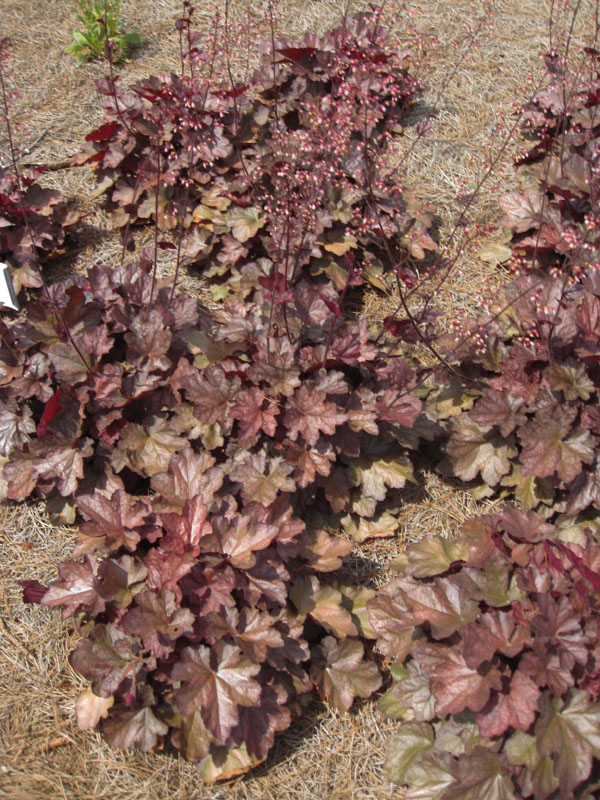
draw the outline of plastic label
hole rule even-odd
[[[6,263],[0,262],[0,305],[4,306],[13,310],[18,311],[20,307],[15,293],[8,265]]]

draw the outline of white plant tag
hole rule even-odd
[[[8,308],[18,311],[20,307],[13,286],[8,265],[6,263],[0,262],[0,304]]]

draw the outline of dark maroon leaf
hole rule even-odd
[[[61,391],[59,386],[57,390],[47,402],[37,427],[36,434],[39,437],[45,435],[48,430],[48,425],[62,409],[60,402],[60,395]]]
[[[304,47],[300,48],[296,47],[288,47],[284,48],[280,48],[275,50],[290,61],[302,63],[303,60],[313,55],[317,50],[313,47]]]
[[[94,131],[85,137],[85,141],[92,142],[99,142],[111,139],[120,124],[116,121],[104,124]]]

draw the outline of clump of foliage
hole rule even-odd
[[[600,374],[598,370],[600,294],[600,276],[597,269],[588,273],[584,279],[568,287],[567,280],[553,277],[537,278],[531,275],[519,278],[508,288],[506,308],[494,334],[488,336],[484,353],[475,350],[462,361],[462,369],[472,378],[470,387],[461,394],[452,382],[445,391],[456,396],[456,408],[468,408],[450,419],[446,470],[465,481],[480,481],[479,494],[511,493],[525,510],[536,509],[546,517],[558,513],[570,515],[573,522],[578,514],[592,512],[599,505],[597,449],[599,432],[598,393]],[[439,404],[446,400],[443,391]]]
[[[275,41],[263,50],[263,64],[243,86],[217,74],[215,43],[200,51],[195,34],[189,34],[189,14],[177,23],[188,35],[190,74],[148,78],[121,92],[113,79],[98,82],[105,112],[103,124],[90,134],[76,163],[93,163],[100,189],[107,191],[107,209],[131,246],[130,225],[156,219],[160,231],[188,231],[182,250],[183,260],[203,266],[217,299],[235,291],[246,297],[256,281],[248,264],[262,263],[261,270],[279,273],[288,285],[305,272],[324,273],[341,291],[348,275],[343,256],[350,251],[372,281],[378,283],[391,254],[400,263],[423,256],[436,245],[426,232],[432,220],[427,210],[401,191],[385,163],[387,142],[420,85],[407,71],[408,51],[391,46],[383,24],[371,14],[357,14],[321,38],[309,34],[302,43]],[[403,264],[402,279],[410,280],[410,265]]]
[[[8,260],[12,266],[11,273],[16,293],[23,287],[41,287],[42,281],[38,266],[41,260],[57,252],[64,243],[65,231],[80,219],[80,215],[69,210],[58,191],[42,188],[37,180],[43,169],[31,169],[25,174],[20,175],[20,187],[12,171],[0,167],[0,260]]]
[[[276,732],[286,728],[311,696],[313,685],[336,706],[347,710],[355,697],[367,697],[381,684],[377,666],[367,657],[361,638],[371,635],[364,607],[375,591],[323,580],[323,574],[337,570],[353,542],[329,534],[325,527],[344,518],[348,531],[360,538],[393,532],[393,518],[384,511],[412,474],[408,450],[419,441],[421,401],[410,394],[417,376],[403,360],[385,355],[363,321],[347,321],[340,312],[341,298],[331,286],[299,281],[294,285],[286,314],[268,287],[260,303],[230,301],[210,315],[200,313],[196,302],[155,281],[148,260],[110,271],[96,266],[87,276],[53,284],[38,303],[30,303],[26,320],[2,326],[0,431],[8,498],[19,501],[41,492],[53,512],[80,525],[73,558],[60,566],[60,578],[47,589],[34,582],[27,584],[26,597],[78,617],[86,634],[70,658],[73,665],[93,686],[78,703],[81,726],[100,725],[109,743],[149,750],[169,741],[189,758],[200,761],[207,780],[245,768],[264,758]]]
[[[427,538],[409,547],[396,563],[402,573],[367,604],[379,651],[392,659],[393,686],[381,701],[381,709],[404,722],[390,744],[386,768],[391,781],[407,787],[406,799],[415,798],[593,798],[600,788],[599,688],[600,547],[598,543],[598,492],[600,263],[597,243],[598,151],[598,75],[596,50],[585,52],[588,68],[571,73],[552,56],[548,60],[556,81],[525,108],[526,128],[537,142],[519,163],[529,185],[502,198],[504,222],[512,231],[513,264],[520,269],[488,316],[449,355],[460,360],[455,374],[447,374],[427,402],[447,427],[445,474],[475,483],[477,496],[511,497],[521,506],[465,523],[458,538],[449,541]]]
[[[418,374],[386,344],[384,332],[347,316],[347,299],[384,254],[405,248],[419,258],[433,243],[425,234],[429,219],[386,180],[378,153],[417,85],[405,70],[405,55],[389,49],[380,21],[362,13],[322,39],[309,38],[301,47],[277,41],[253,80],[254,100],[243,87],[210,85],[190,27],[191,6],[177,25],[187,38],[190,77],[150,78],[122,94],[110,78],[99,85],[106,98],[106,120],[90,137],[84,160],[94,160],[101,182],[114,185],[110,197],[127,246],[130,223],[152,217],[157,231],[154,253],[143,251],[139,262],[110,270],[95,266],[87,275],[49,285],[21,320],[0,326],[0,456],[6,497],[15,501],[41,495],[56,518],[79,525],[73,558],[59,566],[60,577],[48,587],[26,581],[25,599],[62,609],[84,627],[70,662],[92,685],[78,703],[78,722],[84,730],[99,725],[110,744],[147,750],[171,745],[198,762],[207,781],[243,771],[265,758],[277,732],[285,729],[317,691],[340,710],[377,690],[382,680],[364,640],[375,637],[365,612],[374,590],[346,584],[337,572],[356,541],[393,534],[400,491],[414,476],[409,452],[436,432],[414,393]],[[238,295],[209,313],[175,290],[177,271],[184,260],[209,261],[234,285]],[[166,285],[155,276],[158,247],[177,249],[175,279]],[[158,242],[158,232],[190,227],[189,238]],[[343,527],[347,538],[330,534]]]
[[[560,525],[570,525],[594,516],[599,503],[597,450],[599,430],[598,366],[600,295],[600,253],[597,244],[599,124],[595,119],[599,102],[597,54],[591,50],[585,57],[595,78],[579,85],[571,73],[557,68],[560,83],[540,92],[526,111],[526,130],[536,134],[538,141],[521,163],[531,165],[539,186],[506,195],[501,202],[516,233],[511,246],[519,259],[523,256],[529,268],[507,286],[498,311],[491,320],[485,320],[484,346],[470,344],[463,348],[461,369],[471,383],[467,389],[452,381],[437,401],[439,409],[454,396],[453,412],[463,410],[450,420],[446,470],[461,479],[482,481],[478,493],[511,493],[525,510],[535,509],[544,516],[561,515]]]
[[[557,529],[534,513],[508,508],[497,514],[468,521],[456,539],[426,538],[410,546],[396,564],[402,573],[367,604],[370,621],[378,635],[377,647],[393,660],[393,685],[379,703],[385,714],[404,722],[390,742],[385,770],[392,782],[407,786],[406,799],[427,797],[437,800],[496,798],[593,798],[600,789],[599,681],[600,669],[600,546],[588,531],[575,542],[562,540]]]
[[[517,162],[517,173],[526,187],[501,197],[500,204],[505,213],[502,223],[513,232],[512,245],[514,265],[522,269],[565,271],[573,277],[582,276],[600,260],[600,234],[598,156],[600,145],[600,85],[599,52],[592,48],[584,48],[578,64],[566,62],[554,52],[545,57],[553,78],[553,82],[538,92],[532,102],[525,107],[523,115],[523,132],[535,142]]]
[[[145,43],[145,39],[134,31],[126,33],[124,27],[124,22],[121,16],[121,0],[77,0],[78,11],[75,16],[84,27],[73,33],[74,43],[65,48],[65,53],[79,58],[80,63],[105,56],[107,46],[112,48],[111,57],[115,63],[126,60],[132,49]]]

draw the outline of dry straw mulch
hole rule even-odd
[[[50,524],[41,505],[0,506],[0,797],[22,800],[41,798],[72,800],[260,800],[319,797],[334,800],[401,798],[401,792],[388,783],[383,772],[386,742],[396,724],[385,720],[369,701],[345,715],[318,705],[279,739],[266,763],[249,775],[217,787],[202,787],[194,766],[171,754],[143,754],[109,748],[96,733],[79,732],[74,722],[74,704],[83,684],[66,659],[78,639],[75,629],[46,608],[22,604],[19,579],[53,580],[57,564],[69,557],[74,531]],[[485,159],[499,147],[510,120],[497,128],[498,121],[531,91],[529,76],[540,72],[539,54],[547,47],[547,4],[541,0],[505,0],[477,31],[475,47],[466,26],[473,26],[479,4],[466,0],[417,0],[410,5],[421,13],[408,22],[427,36],[436,35],[440,41],[429,50],[428,90],[398,146],[406,184],[437,207],[440,241],[449,234],[462,208],[456,199],[470,190],[485,170]],[[11,38],[12,87],[20,94],[11,101],[13,123],[24,163],[60,162],[77,151],[80,141],[101,119],[93,82],[106,72],[105,62],[80,66],[63,52],[77,23],[69,0],[1,0],[0,35]],[[359,579],[377,585],[387,579],[386,565],[406,540],[432,533],[451,536],[462,521],[490,506],[475,503],[468,493],[424,471],[422,485],[407,497],[401,516],[402,536],[359,547],[349,565]],[[56,170],[45,173],[44,184],[58,189],[88,214],[70,251],[51,265],[50,275],[58,276],[99,263],[118,263],[121,253],[119,242],[91,194],[94,179],[88,169]],[[149,40],[120,71],[122,85],[151,74],[177,68],[179,55],[173,23],[182,9],[176,0],[122,0],[128,27],[134,27]],[[477,310],[476,293],[487,278],[493,285],[502,279],[502,271],[480,261],[473,247],[461,257],[450,281],[436,293],[436,303],[447,317]],[[286,35],[299,36],[306,30],[322,31],[337,22],[346,4],[332,0],[283,0],[280,27]],[[512,148],[507,148],[491,179],[468,214],[470,219],[492,223],[497,217],[495,196],[515,183],[509,166]],[[375,320],[394,308],[395,298],[371,295],[362,311]],[[416,125],[430,106],[438,108],[430,136],[416,141]],[[218,3],[197,0],[196,25],[206,28]],[[205,294],[201,280],[186,276],[183,288],[200,298]],[[0,158],[6,162],[6,139],[0,132]],[[369,7],[365,2],[348,2],[349,12]],[[232,13],[243,14],[244,2],[236,0]],[[401,33],[407,20],[395,20]]]

